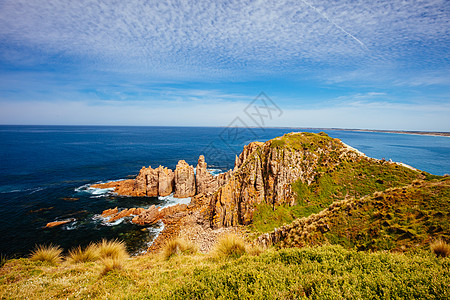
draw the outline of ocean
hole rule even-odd
[[[252,141],[265,141],[292,131],[325,132],[372,157],[402,162],[432,174],[443,175],[450,172],[450,137],[445,137],[374,132],[364,132],[333,130],[312,130],[277,128],[178,127],[59,126],[0,126],[0,253],[9,257],[26,256],[36,244],[57,244],[66,250],[78,245],[85,245],[103,238],[124,240],[129,251],[134,254],[143,253],[163,227],[162,223],[146,227],[141,227],[123,219],[111,224],[99,217],[102,211],[109,208],[147,207],[153,204],[161,206],[172,205],[189,199],[179,200],[169,196],[156,198],[117,197],[111,191],[88,188],[90,184],[135,177],[142,166],[156,167],[161,165],[174,169],[179,159],[183,159],[195,167],[200,154],[204,154],[209,167],[213,173],[223,172],[233,167],[235,155],[239,154],[243,146]],[[59,227],[44,228],[48,222],[68,219],[73,221]]]

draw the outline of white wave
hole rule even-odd
[[[96,188],[92,187],[93,184],[86,184],[79,187],[75,188],[75,192],[80,193],[88,193],[94,196],[91,198],[97,198],[106,196],[110,195],[114,193],[114,188]],[[94,184],[98,184],[111,182],[112,181],[108,181],[106,182],[98,182],[94,183]],[[124,180],[122,179],[121,179],[117,181]]]
[[[173,193],[167,196],[158,196],[158,199],[165,202],[166,203],[162,205],[162,207],[166,207],[173,206],[179,204],[190,204],[191,200],[191,197],[183,198],[174,198]]]
[[[26,188],[20,189],[16,187],[14,188],[10,186],[10,187],[14,189],[8,189],[8,186],[3,187],[5,188],[0,188],[0,194],[14,193],[29,192],[28,194],[32,194],[43,190],[47,188],[44,187]]]
[[[218,176],[219,174],[226,173],[226,171],[224,171],[221,169],[212,168],[208,168],[207,170],[210,174],[214,176]]]
[[[158,237],[160,233],[164,230],[165,227],[163,222],[161,221],[157,221],[159,222],[154,225],[157,225],[157,227],[148,227],[146,228],[149,233],[149,235],[154,235],[152,239],[147,243],[147,248],[135,254],[138,255],[145,254],[147,253],[147,249],[151,246]]]
[[[79,227],[79,225],[77,221],[73,221],[73,222],[63,225],[62,229],[65,230],[71,230],[78,229]]]

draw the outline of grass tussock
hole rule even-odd
[[[67,260],[73,263],[81,263],[95,261],[100,258],[99,248],[96,244],[91,244],[84,248],[84,249],[80,246],[77,247],[70,250],[69,251]]]
[[[101,275],[105,275],[114,270],[118,270],[123,269],[124,265],[124,260],[120,258],[116,257],[105,257],[107,258],[102,258],[101,261],[103,265],[103,269],[101,273]]]
[[[116,240],[109,241],[105,239],[104,239],[99,243],[97,245],[97,250],[100,258],[104,259],[108,258],[121,260],[119,259],[125,259],[129,257],[124,242]]]
[[[194,254],[198,252],[198,247],[193,243],[182,238],[177,238],[177,239],[169,241],[165,246],[163,249],[162,254],[164,259],[167,260],[174,256],[182,254]]]
[[[251,245],[247,246],[246,251],[247,254],[251,256],[258,256],[262,254],[266,249],[263,247],[257,244],[253,245]]]
[[[34,261],[40,261],[47,262],[51,264],[56,264],[62,261],[62,250],[59,246],[55,246],[50,244],[51,245],[39,245],[33,250],[31,254],[30,259]]]
[[[434,254],[438,257],[448,257],[450,254],[450,245],[447,243],[442,239],[439,239],[431,243],[430,247]]]
[[[212,252],[212,256],[216,258],[237,258],[241,256],[246,253],[247,249],[245,242],[240,238],[233,234],[227,234],[219,239],[217,243]]]

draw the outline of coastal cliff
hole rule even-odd
[[[143,167],[135,179],[94,185],[99,188],[114,187],[116,194],[134,196],[164,196],[173,193],[174,197],[181,198],[199,196],[204,197],[202,212],[203,223],[212,228],[217,228],[241,225],[258,224],[258,218],[261,219],[261,212],[266,207],[276,213],[278,207],[287,207],[292,218],[303,217],[318,212],[337,200],[344,200],[350,197],[361,197],[375,192],[409,183],[415,179],[423,179],[423,174],[417,170],[395,163],[370,158],[339,140],[330,137],[324,133],[305,133],[292,133],[264,142],[253,142],[245,146],[240,155],[236,156],[234,169],[216,176],[209,174],[204,156],[199,157],[195,173],[193,166],[188,165],[184,160],[180,160],[174,171],[161,166],[155,169]]]

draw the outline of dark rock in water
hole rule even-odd
[[[29,213],[36,213],[48,211],[54,209],[54,207],[49,207],[47,208],[42,208],[35,210],[30,210]]]
[[[66,197],[62,198],[62,200],[70,202],[78,201],[79,199],[80,198],[69,197]]]

